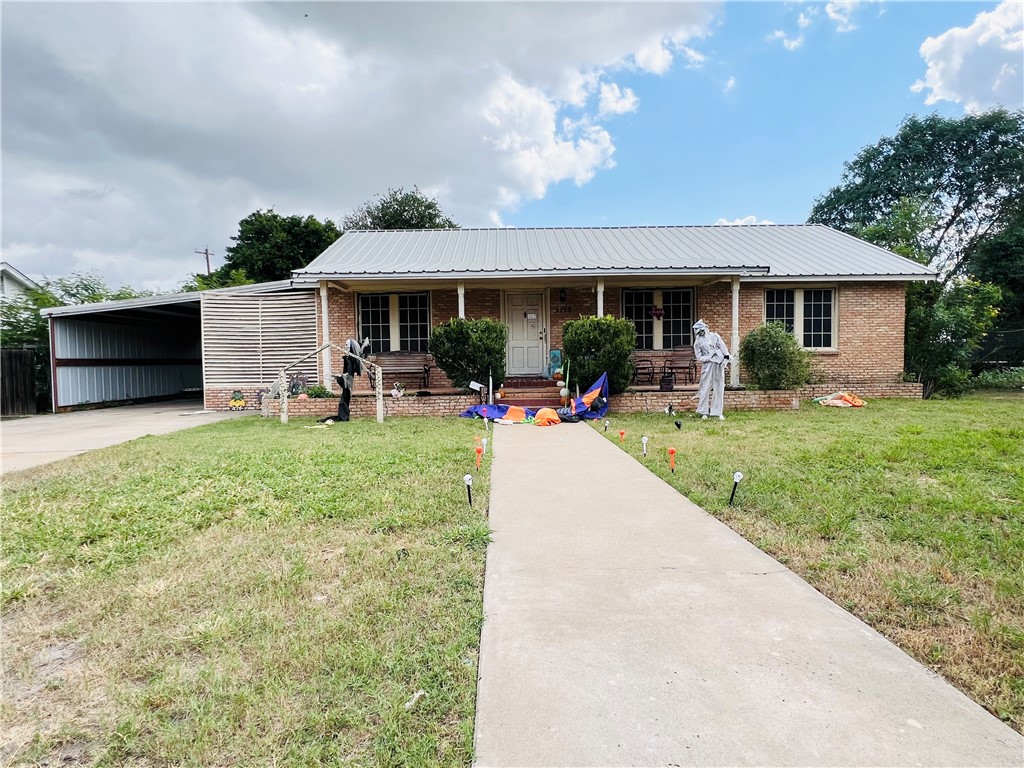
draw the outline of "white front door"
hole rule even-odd
[[[509,328],[509,345],[507,359],[507,376],[543,375],[546,360],[545,349],[545,326],[543,292],[506,293],[506,321]]]

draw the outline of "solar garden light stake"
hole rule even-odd
[[[483,453],[486,454],[488,441],[486,437],[482,440],[483,449]]]
[[[469,506],[472,507],[472,484],[473,478],[471,474],[467,473],[463,478],[463,480],[466,486]]]
[[[475,462],[476,468],[479,470],[481,462],[481,458],[484,451],[483,447],[478,445],[475,449],[476,458]]]
[[[741,471],[736,471],[733,476],[734,483],[728,504],[729,506],[733,505],[737,489],[739,484],[742,480],[744,476]]]
[[[610,425],[610,421],[609,420],[605,420],[604,425],[604,431],[607,432]]]
[[[641,437],[642,447],[642,452],[644,457],[648,456],[647,455],[647,446],[649,438],[646,436]]]
[[[676,449],[672,447],[667,449],[669,460],[670,470],[674,475],[675,467]]]

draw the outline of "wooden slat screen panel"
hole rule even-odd
[[[249,295],[204,295],[202,300],[204,379],[204,387],[270,386],[281,369],[301,357],[315,351],[317,344],[316,292],[304,291],[277,294]],[[310,383],[317,382],[317,360],[315,356],[300,365],[298,370],[306,374]]]

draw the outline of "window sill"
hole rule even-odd
[[[838,349],[821,349],[805,348],[807,351],[816,356],[836,356],[840,353]]]

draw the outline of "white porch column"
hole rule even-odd
[[[328,311],[329,304],[328,297],[328,290],[326,282],[321,281],[319,286],[320,290],[320,295],[322,330],[322,336],[321,343],[325,345],[330,344],[329,322]],[[331,385],[330,381],[331,371],[330,367],[331,361],[331,349],[328,345],[322,351],[320,384],[330,389]]]
[[[604,317],[604,288],[605,286],[603,278],[598,278],[597,283],[596,295],[597,299],[597,305],[596,314],[598,318]]]
[[[739,276],[732,276],[731,336],[730,345],[730,384],[738,387],[740,374],[739,367],[739,301],[740,281]]]
[[[458,314],[460,319],[465,319],[465,286],[464,281],[458,281],[457,285],[458,301]]]

